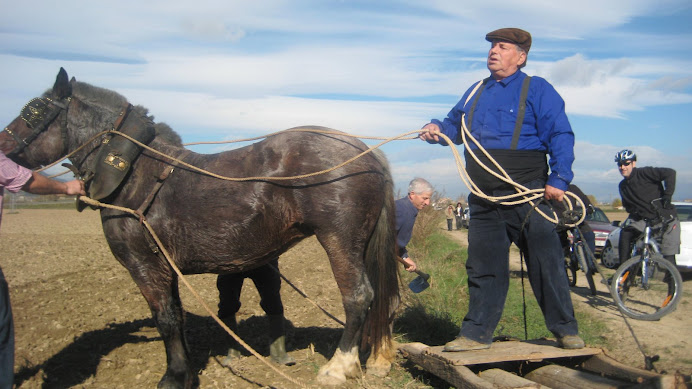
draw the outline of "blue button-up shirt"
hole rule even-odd
[[[526,109],[518,144],[516,150],[534,150],[549,153],[550,173],[547,184],[562,190],[566,190],[573,177],[572,166],[574,159],[574,135],[566,115],[564,101],[553,87],[545,79],[534,76],[531,80],[526,102]],[[471,133],[485,149],[509,149],[514,131],[523,80],[527,75],[518,70],[516,73],[498,82],[492,79],[487,82],[477,103],[470,128]],[[455,142],[459,141],[461,118],[464,113],[467,119],[475,97],[468,98],[476,84],[470,87],[442,122],[434,118],[431,122],[437,124],[442,132]],[[441,139],[440,144],[447,144]],[[472,149],[476,149],[475,145],[471,144]]]
[[[412,233],[416,218],[419,211],[407,196],[395,201],[396,216],[397,245],[399,250],[399,255],[403,258],[409,257],[406,247],[412,237]]]

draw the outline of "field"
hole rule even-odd
[[[98,212],[88,209],[81,213],[74,210],[22,210],[15,213],[6,212],[3,216],[0,243],[3,270],[10,286],[16,333],[16,382],[18,388],[58,388],[81,387],[106,388],[154,388],[164,372],[166,359],[163,344],[151,318],[147,304],[127,272],[112,256],[103,236]],[[186,313],[186,329],[194,367],[199,372],[200,388],[255,388],[264,386],[287,387],[295,386],[251,356],[242,359],[229,370],[217,363],[225,353],[230,338],[181,282],[180,291]],[[308,384],[334,351],[341,333],[341,327],[285,283],[282,290],[289,327],[287,349],[298,362],[295,366],[281,368],[288,376]],[[344,317],[340,298],[325,253],[313,237],[301,243],[283,256],[280,265],[282,273],[313,300],[342,321]],[[264,356],[268,355],[267,327],[254,284],[247,280],[242,295],[243,305],[239,313],[239,335]],[[214,275],[194,275],[186,278],[215,312],[218,301]],[[367,378],[362,382],[351,381],[346,387],[358,388],[365,384],[375,387],[385,387],[405,371],[401,369],[385,379]]]
[[[3,270],[10,285],[16,329],[16,382],[18,388],[114,388],[155,387],[165,368],[164,347],[151,319],[148,307],[125,269],[116,262],[105,243],[97,212],[88,209],[81,213],[71,210],[21,210],[3,215],[0,243]],[[228,369],[218,363],[227,348],[229,338],[181,282],[181,295],[186,312],[186,327],[193,366],[198,371],[201,388],[220,388],[295,387],[291,383],[253,357],[243,358]],[[287,338],[287,350],[298,362],[295,366],[279,368],[287,375],[313,387],[317,369],[333,354],[342,327],[284,283],[282,293],[290,326]],[[314,239],[307,239],[281,257],[280,266],[283,274],[320,306],[343,320],[341,301],[324,252]],[[678,310],[659,322],[635,322],[634,328],[647,352],[661,355],[658,367],[690,374],[692,366],[690,314],[692,310],[689,297],[685,296]],[[616,316],[604,292],[595,298],[586,295],[585,288],[574,288],[574,297],[579,309],[590,309],[607,320],[613,333],[602,336],[618,340],[609,355],[636,366],[642,365],[643,360],[621,319]],[[266,325],[254,286],[248,280],[243,291],[239,335],[261,354],[268,355]],[[381,379],[367,376],[361,380],[351,380],[344,388],[439,387],[444,385],[423,375],[414,367],[400,359],[388,378]],[[213,310],[218,302],[214,275],[195,275],[186,277]],[[685,288],[692,293],[692,285],[686,282]],[[463,234],[462,230],[449,234]]]

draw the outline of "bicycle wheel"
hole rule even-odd
[[[589,264],[587,260],[585,249],[583,244],[581,242],[575,245],[576,253],[575,253],[579,262],[579,265],[584,273],[586,278],[592,295],[596,295],[596,288],[593,277],[593,269]]]
[[[565,262],[566,274],[570,288],[576,285],[577,276],[578,268],[578,264],[574,261],[568,256],[565,257]]]
[[[639,257],[630,258],[617,269],[611,283],[611,294],[620,310],[626,315],[634,319],[651,321],[656,320],[675,310],[682,297],[682,278],[675,265],[665,259],[659,254],[653,254],[644,260]]]

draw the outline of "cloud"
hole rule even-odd
[[[207,20],[198,19],[194,20],[187,20],[182,22],[182,30],[191,36],[203,39],[207,39],[231,42],[236,42],[242,39],[246,34],[242,28],[228,26],[224,22],[217,20]]]
[[[510,6],[499,0],[469,0],[462,5],[453,0],[363,2],[338,0],[333,2],[270,0],[251,2],[214,0],[150,2],[123,0],[104,13],[100,3],[80,1],[68,5],[43,1],[36,3],[17,2],[0,13],[0,68],[4,84],[0,96],[0,119],[7,123],[27,101],[51,86],[60,66],[81,81],[120,92],[132,102],[147,107],[158,120],[167,122],[188,141],[229,139],[259,135],[299,125],[318,124],[358,134],[392,136],[419,128],[432,117],[442,118],[471,84],[487,76],[485,33],[501,26],[522,24],[535,37],[526,73],[547,78],[564,98],[569,116],[589,119],[577,142],[576,176],[611,185],[620,179],[611,162],[616,147],[606,144],[630,139],[645,160],[677,167],[681,186],[690,181],[690,160],[681,150],[690,138],[679,130],[690,118],[692,59],[682,50],[692,38],[688,27],[669,26],[660,16],[689,14],[689,0],[589,0],[565,3],[543,0],[533,0]],[[440,187],[466,193],[446,149],[410,140],[384,146],[401,181],[407,183],[411,174],[434,177]],[[656,127],[657,142],[645,142]]]

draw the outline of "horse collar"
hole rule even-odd
[[[114,123],[113,127],[100,144],[100,149],[97,153],[92,172],[92,179],[89,185],[88,190],[90,197],[96,200],[100,200],[109,196],[123,183],[133,164],[142,151],[142,146],[121,135],[125,135],[143,144],[147,144],[152,141],[155,136],[154,124],[145,115],[132,115],[132,105],[127,103]]]

